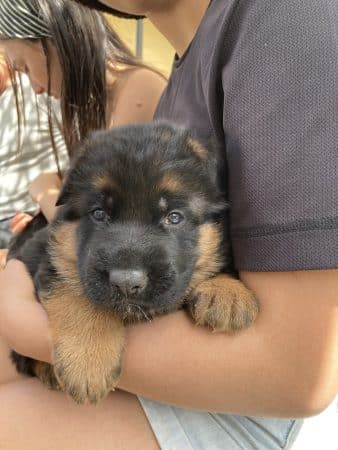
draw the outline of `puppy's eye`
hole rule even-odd
[[[171,225],[177,225],[181,223],[184,219],[184,217],[181,213],[177,212],[172,212],[166,217],[165,222],[166,224]]]
[[[98,209],[100,208],[93,210],[91,213],[92,218],[96,221],[98,222],[102,222],[106,219],[107,215],[105,211],[102,209]]]

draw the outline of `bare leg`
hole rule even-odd
[[[24,376],[18,374],[16,370],[9,357],[10,351],[8,347],[4,342],[0,335],[0,385],[12,381],[16,380],[25,379]],[[2,450],[1,445],[0,448]]]
[[[58,450],[62,449],[73,450],[112,450],[143,449],[151,450],[159,448],[150,426],[136,397],[118,390],[111,394],[97,406],[89,405],[78,405],[63,393],[49,390],[35,379],[29,379],[15,382],[0,386],[0,450],[35,450],[39,449],[50,450]]]

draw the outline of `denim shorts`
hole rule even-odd
[[[200,412],[183,409],[148,400],[143,398],[138,398],[141,404],[157,439],[159,445],[162,450],[282,450],[291,449],[303,422],[302,420],[280,419],[240,416]]]

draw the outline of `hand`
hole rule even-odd
[[[13,235],[15,235],[20,233],[25,229],[27,225],[33,218],[34,217],[29,214],[20,212],[17,212],[10,222],[10,229]]]
[[[59,191],[61,187],[61,181],[57,173],[51,172],[44,172],[39,175],[31,184],[29,188],[29,192],[32,198],[35,202],[39,203],[44,195],[51,191]]]
[[[31,279],[25,268],[24,264],[16,260],[10,260],[7,264],[4,270],[0,271],[0,334],[6,342],[8,346],[19,353],[32,358],[49,362],[51,361],[51,345],[49,339],[49,335],[47,315],[44,309],[36,300],[34,293],[34,287]]]

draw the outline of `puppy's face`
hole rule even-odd
[[[159,122],[159,124],[131,126],[97,134],[87,142],[82,154],[69,174],[59,201],[63,206],[63,219],[77,222],[77,248],[78,270],[85,294],[91,302],[114,309],[125,320],[130,321],[146,319],[179,308],[194,276],[208,240],[213,248],[212,263],[220,259],[220,233],[210,233],[210,226],[218,227],[216,218],[224,209],[224,204],[216,187],[215,155],[189,136],[187,132]]]

